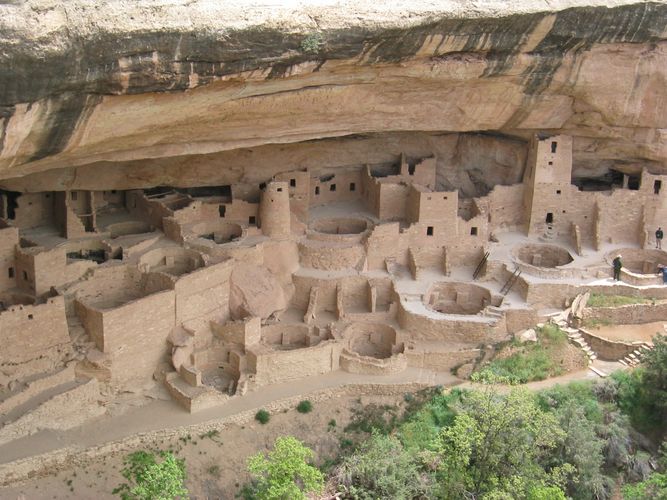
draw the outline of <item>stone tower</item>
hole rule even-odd
[[[291,219],[289,195],[289,186],[287,182],[272,181],[266,187],[261,197],[259,213],[261,230],[264,235],[274,238],[287,238],[290,234],[290,227]]]

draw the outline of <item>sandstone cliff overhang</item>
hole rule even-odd
[[[575,136],[575,161],[594,170],[614,162],[646,164],[662,172],[667,155],[667,6],[666,2],[511,2],[420,1],[389,7],[362,2],[277,2],[269,7],[246,7],[243,2],[187,1],[116,2],[21,0],[0,3],[0,178],[10,178],[51,169],[71,168],[98,162],[140,162],[150,158],[183,157],[278,143],[291,143],[352,135],[410,131],[445,132],[483,131],[524,138],[537,131],[563,132]]]

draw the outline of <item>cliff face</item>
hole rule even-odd
[[[228,182],[237,164],[280,156],[298,166],[309,163],[293,147],[300,144],[322,162],[334,164],[335,153],[363,140],[372,145],[366,157],[346,158],[350,163],[388,161],[399,150],[423,150],[444,133],[483,133],[482,150],[489,144],[488,154],[478,161],[480,168],[508,163],[493,158],[498,141],[504,142],[513,169],[523,154],[514,142],[540,130],[574,135],[576,176],[596,176],[612,167],[629,170],[645,167],[667,173],[667,4],[660,2],[616,2],[615,6],[573,6],[573,2],[527,3],[520,9],[489,4],[481,10],[472,2],[418,2],[386,14],[360,2],[314,6],[306,2],[293,7],[245,8],[241,2],[177,1],[111,2],[0,1],[0,178],[7,189],[37,190],[35,177],[15,178],[46,171],[50,189],[144,187],[157,184],[187,185]],[[449,164],[466,167],[475,157],[455,155]],[[477,136],[451,136],[456,144],[475,142]]]

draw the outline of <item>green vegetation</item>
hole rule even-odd
[[[312,411],[312,403],[308,400],[304,400],[300,401],[296,408],[299,413],[308,413]]]
[[[188,492],[184,485],[186,477],[184,460],[178,459],[170,452],[159,452],[156,456],[153,452],[139,451],[130,454],[125,459],[121,474],[128,482],[121,485],[114,489],[112,493],[118,495],[124,500],[168,500],[187,497]],[[159,463],[158,458],[162,459]]]
[[[268,423],[270,419],[270,415],[268,411],[261,409],[255,415],[255,420],[256,420],[262,424],[264,424]]]
[[[567,335],[555,325],[548,324],[536,331],[539,342],[522,344],[513,340],[505,349],[509,349],[511,353],[508,357],[496,357],[489,363],[483,366],[471,375],[471,380],[484,383],[499,383],[515,385],[544,379],[563,374],[563,367],[559,360],[562,352],[567,347]]]
[[[261,453],[248,458],[248,469],[253,477],[253,482],[244,489],[243,496],[258,500],[287,500],[306,499],[306,493],[318,493],[322,491],[324,486],[324,475],[316,468],[308,463],[313,457],[313,452],[293,436],[278,437],[275,442],[273,451],[268,453],[268,457]]]
[[[587,303],[587,307],[615,307],[634,304],[649,304],[655,302],[655,299],[649,299],[640,297],[636,297],[616,295],[605,295],[592,293]]]
[[[324,41],[322,35],[319,33],[313,33],[306,36],[301,42],[300,47],[303,52],[308,53],[318,53],[324,45]]]

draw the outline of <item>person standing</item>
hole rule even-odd
[[[615,282],[620,280],[620,274],[622,267],[621,255],[619,254],[614,258],[613,263],[613,274]]]
[[[664,235],[662,230],[659,226],[655,233],[656,243],[656,248],[661,249],[661,239],[662,241]]]

